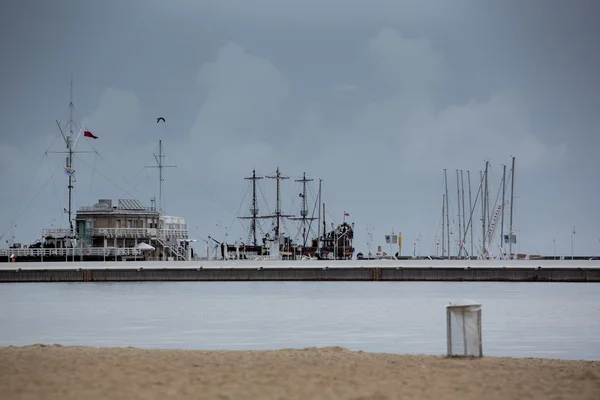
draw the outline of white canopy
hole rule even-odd
[[[140,250],[151,250],[152,252],[156,248],[144,242],[142,242],[138,244],[136,248]]]

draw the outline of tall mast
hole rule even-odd
[[[502,206],[501,225],[500,246],[503,250],[504,246],[503,244],[504,238],[504,222],[505,206],[504,208],[505,203],[505,199],[506,179],[506,165],[503,165],[503,169],[502,188]]]
[[[321,197],[322,183],[322,179],[319,179],[319,183],[318,198],[317,205],[319,212],[318,217],[318,221],[317,226],[318,224],[317,244],[317,248],[318,250],[320,249],[321,237]]]
[[[485,199],[484,182],[484,178],[483,173],[484,172],[480,171],[480,185],[482,197],[481,199],[482,215],[481,213],[482,227],[482,246],[481,251],[483,255],[483,245],[485,242],[486,231],[485,208]]]
[[[449,216],[448,197],[447,178],[447,174],[446,169],[444,169],[445,189],[446,212],[447,237],[447,244],[448,258],[449,260],[451,255],[450,250],[450,235]]]
[[[162,196],[163,190],[163,171],[162,173],[163,168],[173,168],[177,166],[173,165],[165,165],[163,164],[165,156],[162,151],[162,140],[159,140],[159,151],[158,155],[154,154],[155,159],[158,165],[154,166],[146,166],[146,168],[159,168],[159,211],[162,212],[163,210],[163,194]]]
[[[74,146],[75,148],[78,138],[74,138],[74,131],[75,125],[74,116],[73,83],[72,75],[71,73],[70,86],[69,117],[68,128],[68,132],[66,135],[58,120],[56,122],[67,148],[67,151],[49,151],[49,153],[66,153],[67,155],[65,161],[65,170],[68,176],[68,208],[64,211],[68,214],[69,226],[73,238],[75,235],[76,231],[73,225],[73,211],[72,192],[76,179],[74,178],[73,159],[74,154],[79,153],[86,153],[89,151],[75,151]]]
[[[509,232],[509,256],[512,257],[512,253],[513,231],[513,213],[514,193],[515,161],[515,157],[512,157],[511,180],[511,205],[510,209]]]
[[[444,257],[445,251],[445,211],[445,200],[446,198],[444,193],[443,197],[442,206],[442,258]]]
[[[463,170],[460,171],[461,185],[462,206],[463,227],[463,236],[466,237],[466,231],[467,229],[465,217],[465,196],[464,187]],[[464,247],[464,242],[466,241],[461,239],[461,254]]]
[[[263,177],[257,177],[254,168],[252,177],[247,177],[243,179],[252,180],[252,206],[250,210],[250,217],[239,217],[243,219],[249,218],[252,219],[251,226],[251,230],[253,241],[253,245],[257,245],[257,225],[258,213],[259,211],[257,205],[257,180],[263,179]]]
[[[471,215],[472,215],[473,211],[472,199],[471,194],[471,187],[470,172],[468,169],[467,173],[468,177],[468,181],[469,201],[469,207]],[[471,250],[470,255],[473,256],[473,230],[471,227],[470,232],[471,235],[470,240],[470,244]]]
[[[294,181],[297,182],[302,183],[303,187],[303,190],[300,196],[302,198],[301,218],[290,218],[293,220],[301,220],[303,228],[303,247],[306,247],[306,245],[308,238],[307,226],[309,222],[317,218],[308,218],[307,195],[307,183],[313,181],[313,179],[307,179],[305,173],[303,173],[303,178]]]
[[[457,193],[457,204],[458,216],[457,214],[458,222],[458,232],[459,244],[458,242],[459,248],[458,253],[460,257],[461,252],[461,249],[462,233],[461,215],[460,208],[461,203],[460,198],[459,172],[458,169],[456,169],[456,173]]]
[[[490,224],[489,218],[490,214],[489,209],[490,205],[489,196],[489,187],[488,183],[489,179],[488,180],[489,174],[489,161],[486,161],[485,168],[485,202],[486,208],[485,206],[486,220],[486,227],[489,227],[489,222]]]
[[[282,217],[293,217],[290,215],[282,215],[281,209],[280,188],[280,180],[289,179],[289,177],[283,176],[280,174],[279,167],[277,167],[275,176],[267,176],[267,178],[272,179],[276,179],[276,208],[275,213],[273,216],[276,220],[275,237],[279,239],[280,231],[280,221]]]
[[[325,203],[322,204],[323,208],[323,238],[325,239],[327,233],[326,222],[325,204]]]
[[[70,88],[70,95],[69,112],[70,116],[69,123],[69,134],[66,138],[66,143],[68,152],[67,167],[72,172],[73,150],[72,146],[73,142],[73,127],[74,123],[73,116],[74,111],[73,96],[73,84],[72,75],[71,73]],[[73,178],[71,172],[68,179],[68,217],[71,234],[74,235],[73,225],[72,220],[72,200]]]

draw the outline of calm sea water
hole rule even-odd
[[[146,348],[223,349],[266,349],[341,346],[354,350],[396,353],[446,354],[446,321],[445,306],[450,301],[468,299],[480,302],[483,307],[483,349],[485,355],[600,360],[600,285],[568,283],[518,283],[342,282],[291,282],[269,283],[264,282],[178,283],[64,283],[0,284],[0,346],[41,343],[50,344],[102,346],[132,346]]]

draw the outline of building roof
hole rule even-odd
[[[119,199],[117,208],[121,210],[144,210],[146,209],[138,200],[134,199]]]
[[[151,214],[156,215],[160,215],[159,211],[152,207],[145,207],[137,199],[118,199],[118,206],[112,206],[112,201],[103,199],[101,199],[98,203],[92,206],[83,206],[78,209],[77,214],[81,213],[86,214],[137,214],[137,215],[141,214],[146,215]]]

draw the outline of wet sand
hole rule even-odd
[[[339,347],[316,349],[265,351],[213,351],[147,350],[131,348],[104,348],[33,345],[34,346],[0,348],[0,396],[3,400],[22,399],[128,399],[418,399],[600,399],[600,362],[484,357],[480,359],[459,359],[440,356],[397,355],[354,352]]]

